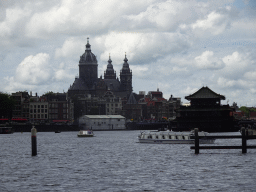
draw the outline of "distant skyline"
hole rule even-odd
[[[0,91],[9,93],[26,90],[41,95],[48,91],[59,92],[67,92],[70,85],[78,74],[78,64],[80,57],[84,52],[88,36],[92,51],[98,57],[98,76],[104,75],[110,54],[113,66],[118,78],[126,52],[129,64],[133,74],[133,92],[146,91],[156,91],[158,87],[167,100],[171,95],[182,98],[182,102],[188,102],[184,97],[195,92],[203,86],[207,86],[215,92],[223,95],[227,98],[222,104],[237,102],[238,106],[256,106],[256,2],[251,0],[226,0],[206,1],[198,0],[184,1],[172,0],[110,1],[93,1],[69,0],[35,1],[30,0],[22,1],[9,0],[0,2],[0,49],[1,80]]]

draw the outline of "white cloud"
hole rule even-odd
[[[101,37],[104,39],[105,51],[101,55],[100,59],[105,61],[108,57],[109,53],[111,53],[113,62],[114,63],[120,64],[124,57],[124,54],[126,51],[128,59],[133,61],[133,64],[141,64],[150,63],[155,61],[166,56],[166,54],[172,54],[183,51],[187,50],[191,45],[191,43],[186,35],[184,35],[177,33],[132,33],[126,32],[124,33],[112,32],[108,35]]]
[[[256,71],[248,71],[250,72],[246,72],[244,75],[244,77],[250,80],[254,80],[255,82],[256,78]]]
[[[70,37],[72,38],[68,38],[64,43],[61,48],[57,48],[55,52],[55,57],[64,57],[64,58],[68,57],[72,57],[76,56],[78,59],[78,55],[82,53],[82,52],[85,48],[84,47],[84,42],[81,41],[81,39],[76,39],[78,38]]]
[[[214,55],[213,51],[207,51],[203,52],[200,56],[195,57],[196,66],[201,69],[220,69],[224,67],[224,64],[222,60],[213,56]]]
[[[15,34],[18,27],[23,19],[29,16],[31,12],[30,10],[23,9],[16,7],[14,8],[12,8],[6,9],[6,13],[5,20],[1,22],[0,23],[0,36],[5,37],[7,37]]]
[[[236,79],[242,76],[249,70],[251,70],[252,65],[253,61],[249,58],[249,54],[246,54],[240,53],[236,51],[237,52],[233,52],[232,55],[228,55],[226,56],[222,59],[225,65],[225,66],[221,72],[226,78],[235,79]]]
[[[212,35],[214,36],[222,34],[225,31],[230,28],[232,21],[237,18],[237,14],[234,10],[229,7],[224,7],[226,8],[222,8],[215,10],[214,10],[210,13],[204,18],[202,19],[198,19],[195,23],[191,24],[191,26],[193,33],[199,37],[206,36],[204,37],[208,37]]]
[[[34,56],[31,55],[25,58],[18,66],[16,70],[16,74],[15,79],[19,82],[25,84],[39,85],[40,84],[48,84],[51,76],[51,72],[49,68],[49,54],[45,53],[40,53]]]

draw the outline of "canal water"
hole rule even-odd
[[[158,191],[251,191],[255,191],[256,185],[256,149],[248,149],[247,154],[242,154],[241,149],[223,150],[200,150],[200,155],[195,155],[188,144],[184,145],[180,144],[173,145],[167,144],[143,144],[137,143],[137,136],[141,131],[104,131],[95,133],[96,137],[90,138],[77,138],[77,132],[64,132],[60,133],[46,132],[37,132],[37,156],[31,156],[31,133],[16,133],[8,135],[0,135],[0,144],[1,148],[0,159],[0,192],[11,191],[80,191]],[[241,139],[233,139],[231,140],[216,140],[215,145],[241,145]],[[251,145],[256,145],[256,140],[251,140],[247,143]]]

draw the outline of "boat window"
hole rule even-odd
[[[152,135],[149,135],[149,138],[152,139]]]
[[[171,139],[171,135],[169,135],[169,139]]]
[[[174,137],[177,139],[178,139],[178,136]]]
[[[165,139],[164,135],[163,134],[162,139]]]
[[[158,136],[156,136],[156,139],[158,139]]]
[[[183,141],[185,138],[183,135],[182,137]]]

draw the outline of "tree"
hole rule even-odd
[[[49,92],[44,93],[45,96],[49,95],[53,95],[55,94],[51,91],[47,91]]]
[[[246,116],[249,117],[250,117],[250,112],[256,111],[256,109],[252,108],[249,108],[245,106],[241,106],[243,107],[240,107],[240,110],[245,113]]]
[[[6,93],[4,93],[0,92],[0,118],[4,117],[5,118],[11,119],[12,117],[12,111],[14,107],[15,103],[15,100],[12,98]]]

